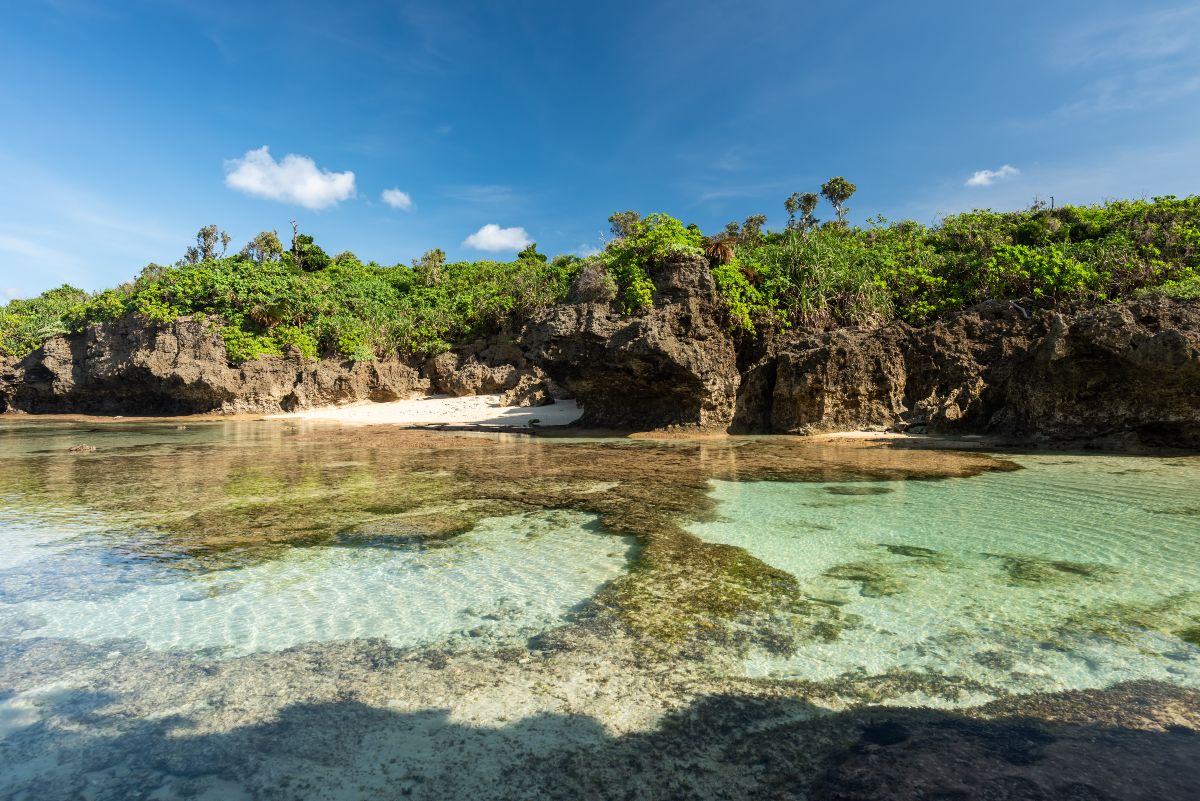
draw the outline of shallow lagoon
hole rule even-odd
[[[764,775],[730,743],[766,751],[796,740],[783,764],[800,798],[828,776],[824,764],[872,732],[863,704],[961,709],[983,720],[1018,714],[1086,727],[1054,735],[1099,745],[1094,727],[1117,719],[1131,732],[1195,729],[1200,681],[1200,460],[1194,457],[996,454],[773,438],[690,441],[528,439],[282,423],[63,423],[0,423],[0,797],[514,797],[713,796],[759,792]],[[1193,741],[1119,741],[1123,760],[1139,752],[1197,757]],[[1104,763],[1091,751],[1079,771]]]
[[[1200,510],[1195,460],[1179,458],[1009,455],[1022,470],[947,481],[824,483],[717,482],[713,490],[723,519],[689,527],[699,538],[736,546],[799,577],[809,598],[833,605],[859,620],[830,642],[809,642],[787,655],[755,654],[745,662],[751,675],[809,679],[915,671],[948,674],[997,690],[1024,692],[1100,687],[1135,679],[1162,679],[1200,686]]]

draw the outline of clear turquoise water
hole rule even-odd
[[[626,564],[629,543],[596,532],[592,517],[578,513],[548,512],[483,519],[450,548],[299,546],[274,559],[239,568],[177,577],[143,571],[114,587],[114,566],[101,559],[72,555],[71,545],[92,536],[85,523],[64,522],[55,527],[6,525],[9,546],[0,557],[0,573],[37,560],[58,560],[62,571],[71,570],[73,581],[56,592],[7,580],[4,615],[21,626],[16,636],[68,638],[90,643],[130,638],[152,649],[210,650],[228,656],[282,649],[308,642],[377,637],[402,648],[457,638],[504,644],[557,624],[571,608],[588,600],[599,587],[619,574]],[[40,584],[40,572],[29,572],[29,581]]]
[[[434,436],[263,423],[111,423],[103,425],[0,419],[0,799],[184,799],[543,798],[586,798],[602,787],[613,797],[760,797],[764,773],[790,784],[839,761],[870,712],[839,712],[859,704],[973,707],[987,744],[1028,746],[1026,724],[996,739],[1005,716],[1070,713],[1103,735],[1152,714],[1155,726],[1195,725],[1191,687],[1200,687],[1200,458],[977,454],[817,444],[781,438],[665,442]],[[925,710],[918,715],[937,731],[964,732],[962,714]],[[1033,692],[1111,686],[1108,692],[1053,697]],[[1170,733],[1166,746],[1197,739]]]
[[[749,675],[824,680],[911,672],[963,677],[989,688],[1017,692],[1105,686],[1124,680],[1150,678],[1200,686],[1200,650],[1194,641],[1200,628],[1200,460],[1176,458],[1053,455],[1010,457],[1024,469],[936,481],[807,483],[793,482],[713,482],[721,519],[688,527],[703,540],[739,546],[765,562],[794,574],[812,600],[834,605],[857,622],[830,642],[809,642],[789,656],[756,653],[745,662]],[[896,702],[925,700],[899,697]]]

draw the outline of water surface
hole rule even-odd
[[[836,713],[865,703],[966,708],[977,718],[1068,715],[1082,725],[1161,730],[1191,726],[1200,662],[1200,459],[1186,456],[1030,455],[761,438],[701,441],[581,440],[442,434],[289,422],[73,423],[0,421],[0,798],[305,798],[618,797],[650,787],[697,797],[752,795],[762,780],[727,739],[794,725],[798,751],[784,758],[790,782],[813,782],[857,739],[862,720]],[[1121,744],[1121,753],[1174,754],[1173,742]],[[750,749],[759,754],[787,740],[773,735]],[[1068,735],[1094,744],[1095,730]],[[625,769],[653,753],[644,771]],[[713,748],[676,760],[681,749]]]

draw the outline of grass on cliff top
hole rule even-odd
[[[175,266],[148,265],[134,281],[94,295],[66,286],[0,307],[0,356],[22,357],[53,336],[135,313],[163,322],[187,315],[204,315],[222,335],[232,363],[295,349],[308,358],[332,356],[362,361],[391,355],[423,358],[526,320],[552,304],[568,301],[609,302],[626,314],[638,314],[653,303],[652,269],[671,258],[707,258],[719,292],[729,309],[729,328],[745,334],[803,325],[874,325],[900,319],[918,325],[984,300],[1020,299],[1040,305],[1115,303],[1152,290],[1183,299],[1200,298],[1200,197],[1154,199],[1010,212],[976,211],[946,217],[934,226],[874,219],[865,228],[845,224],[845,204],[855,187],[829,182],[836,220],[819,223],[816,194],[795,195],[785,204],[791,219],[783,231],[764,231],[765,216],[754,215],[712,236],[665,214],[617,213],[611,219],[614,237],[602,253],[584,260],[568,255],[548,259],[531,245],[512,261],[446,262],[442,251],[431,251],[411,265],[364,264],[349,252],[330,258],[309,236],[299,236],[286,251],[273,231],[260,234],[235,256],[225,256],[226,239],[213,225],[200,230],[196,243]]]

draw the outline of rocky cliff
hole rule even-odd
[[[186,318],[165,325],[140,318],[129,318],[115,322],[91,325],[81,334],[51,338],[42,348],[22,360],[0,368],[0,403],[10,409],[34,413],[75,412],[106,414],[159,414],[275,412],[357,400],[394,400],[428,388],[416,369],[397,360],[360,363],[303,360],[300,356],[263,358],[237,367],[228,364],[223,341],[213,327],[204,321]]]
[[[582,425],[637,429],[679,426],[724,430],[733,422],[739,378],[735,345],[728,332],[728,318],[704,259],[685,256],[670,260],[650,275],[656,288],[653,307],[635,316],[620,314],[609,303],[560,304],[524,328],[520,342],[527,359],[538,366],[576,398],[584,410]]]
[[[741,342],[730,335],[727,314],[704,260],[681,255],[651,274],[657,288],[652,309],[630,316],[605,303],[562,304],[549,309],[518,332],[508,331],[416,365],[393,359],[362,363],[304,360],[297,354],[229,366],[216,328],[191,318],[164,325],[134,318],[92,326],[81,334],[55,338],[20,362],[0,362],[0,411],[168,414],[206,412],[272,412],[360,400],[389,400],[430,391],[451,394],[502,393],[509,404],[536,405],[569,395],[581,402],[584,425],[630,429],[675,427],[743,433],[804,433],[871,428],[949,434],[983,433],[1053,441],[1105,440],[1200,448],[1200,305],[1151,297],[1123,304],[1074,311],[1031,309],[1012,303],[985,304],[921,329],[899,323],[881,328],[791,332],[770,342]]]
[[[867,428],[888,428],[946,434],[983,433],[1062,441],[1112,439],[1195,448],[1200,446],[1200,305],[1147,297],[1133,302],[1068,313],[1049,310],[1027,310],[1015,303],[998,303],[974,308],[922,329],[899,324],[873,330],[841,330],[795,338],[752,366],[742,389],[734,430],[798,433]]]

